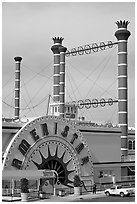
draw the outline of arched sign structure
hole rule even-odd
[[[6,150],[4,155],[3,170],[23,170],[48,169],[53,170],[57,172],[60,183],[67,185],[71,185],[75,174],[79,174],[81,176],[93,178],[93,165],[91,156],[89,148],[85,139],[80,131],[75,128],[75,124],[72,122],[58,117],[46,116],[43,117],[39,117],[28,123],[18,131],[11,141]]]

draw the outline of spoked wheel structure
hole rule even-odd
[[[70,153],[62,143],[57,141],[49,141],[45,143],[43,143],[43,148],[41,147],[39,151],[39,162],[41,159],[41,163],[37,163],[35,159],[34,161],[32,158],[32,161],[39,171],[41,169],[53,170],[56,172],[57,176],[55,180],[55,184],[57,180],[57,177],[61,184],[67,185],[68,183],[72,183],[72,181],[68,178],[71,176],[75,173],[75,169],[77,168],[74,168],[75,163],[74,163],[72,158],[71,157]],[[45,148],[47,150],[45,154],[43,150]],[[51,152],[54,152],[53,156],[52,154],[51,156]],[[62,154],[61,156],[59,155]],[[69,161],[68,159],[69,157]]]
[[[80,131],[76,129],[75,124],[67,120],[56,117],[46,116],[35,119],[31,122],[28,123],[18,131],[9,144],[4,154],[3,169],[6,170],[37,170],[46,169],[53,170],[57,173],[59,182],[67,186],[72,185],[73,179],[75,174],[85,177],[89,177],[90,183],[93,178],[93,168],[92,159],[89,148],[85,139]]]

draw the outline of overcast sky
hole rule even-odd
[[[135,126],[135,6],[134,2],[128,3],[115,3],[111,2],[107,3],[80,2],[76,3],[72,2],[67,3],[63,2],[50,3],[46,2],[40,3],[25,2],[21,3],[2,2],[2,95],[3,101],[9,105],[3,103],[2,110],[3,117],[14,117],[14,88],[14,81],[15,63],[13,58],[16,56],[22,56],[21,71],[21,109],[25,109],[29,107],[36,107],[32,109],[21,110],[21,117],[37,116],[46,114],[48,99],[48,95],[52,94],[53,72],[53,55],[51,51],[51,47],[53,43],[52,37],[64,37],[63,45],[70,49],[82,45],[91,44],[95,42],[110,41],[117,42],[114,34],[117,29],[116,20],[126,20],[131,21],[127,28],[131,33],[128,43],[128,72],[129,126]],[[116,47],[88,55],[69,57],[66,58],[66,101],[85,99],[117,98],[117,47]],[[83,109],[80,112],[80,116],[86,116],[86,119],[95,122],[103,123],[110,121],[115,124],[118,124],[117,103],[110,107],[107,105],[103,108],[99,107],[95,109],[91,107],[89,110]]]

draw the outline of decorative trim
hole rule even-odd
[[[18,61],[16,61],[14,62],[20,64],[22,62]]]
[[[128,148],[121,148],[122,151],[128,151]]]
[[[127,66],[127,63],[121,63],[119,64],[117,65],[119,66]]]
[[[55,53],[54,56],[60,56],[60,54]]]
[[[123,89],[124,90],[128,88],[126,87],[118,87],[118,90],[122,90]]]
[[[58,95],[53,95],[53,97],[59,97],[59,93]]]
[[[128,112],[126,111],[118,111],[118,114],[126,114]]]
[[[62,45],[59,43],[54,43],[54,45]]]
[[[119,75],[118,78],[127,78],[127,75]]]
[[[60,64],[54,64],[54,66],[60,66]]]
[[[118,52],[118,55],[123,54],[127,54],[127,52]]]
[[[55,74],[52,76],[60,76],[60,74]]]
[[[121,134],[121,138],[128,138],[128,136],[122,136]]]
[[[61,86],[58,84],[53,84],[53,86]]]
[[[116,29],[118,30],[127,30],[127,28],[123,28],[125,27],[121,28]]]
[[[121,126],[128,126],[128,124],[118,124]]]
[[[118,102],[127,102],[127,99],[119,99]]]
[[[127,44],[127,40],[118,40],[118,42],[126,42]]]

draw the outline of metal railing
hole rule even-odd
[[[129,155],[127,156],[121,156],[121,160],[122,162],[129,161],[135,161],[135,155]]]

